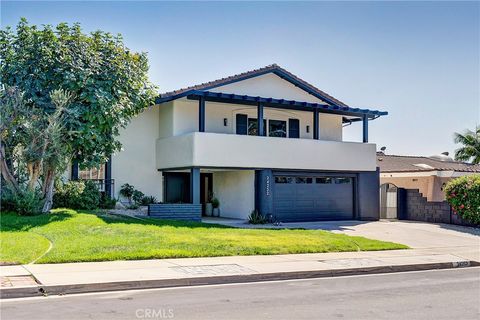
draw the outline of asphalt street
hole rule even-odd
[[[358,276],[254,283],[144,290],[7,300],[1,302],[1,320],[40,319],[201,319],[390,319],[480,319],[480,267],[470,268]]]

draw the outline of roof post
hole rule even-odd
[[[109,157],[106,163],[105,164],[105,173],[104,186],[105,194],[109,197],[114,197],[112,187],[112,156],[109,156]]]
[[[205,132],[205,97],[203,96],[202,95],[199,99],[199,132]]]
[[[190,173],[190,200],[192,204],[200,204],[200,168],[191,168]]]
[[[313,111],[313,139],[319,139],[319,111],[316,107]]]
[[[264,136],[265,131],[264,124],[263,108],[263,104],[259,103],[258,102],[257,111],[257,135],[260,136]]]
[[[363,126],[363,143],[368,143],[368,118],[367,114],[364,114],[363,117],[363,122],[362,120]]]

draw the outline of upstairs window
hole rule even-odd
[[[269,136],[272,137],[287,137],[287,123],[286,121],[276,120],[269,120]]]
[[[254,136],[258,135],[258,122],[256,118],[248,118],[248,135],[252,135]],[[266,121],[264,118],[263,122],[264,122],[263,128],[264,126],[264,132],[266,129]]]

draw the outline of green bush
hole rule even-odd
[[[103,209],[114,209],[116,205],[117,200],[115,198],[111,198],[111,197],[105,194],[102,194],[100,200],[99,207]]]
[[[146,206],[150,204],[153,204],[158,202],[158,200],[153,196],[144,196],[141,200],[141,205]]]
[[[134,204],[139,205],[142,203],[142,199],[145,197],[144,193],[140,191],[135,189],[133,193],[132,198],[134,202]]]
[[[100,203],[100,193],[97,186],[93,181],[86,180],[84,181],[70,181],[66,183],[58,182],[55,187],[55,192],[53,201],[54,207],[62,207],[76,209],[85,209],[89,210],[98,208]]]
[[[120,191],[119,190],[120,195],[121,195],[129,200],[129,202],[132,202],[132,198],[135,191],[135,190],[134,186],[127,183],[122,185]]]
[[[465,176],[449,181],[444,190],[446,197],[454,212],[464,219],[474,224],[480,225],[480,175],[468,175],[470,176]]]
[[[33,191],[25,190],[21,190],[19,194],[15,195],[8,187],[2,187],[1,194],[1,211],[11,211],[16,213],[20,215],[28,216],[40,214],[42,209],[43,203],[40,192],[37,190]]]
[[[266,224],[268,221],[266,217],[261,214],[256,210],[254,210],[248,217],[248,222],[251,224]]]

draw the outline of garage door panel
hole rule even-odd
[[[295,204],[297,208],[304,208],[308,209],[316,207],[315,206],[315,200],[313,199],[311,200],[299,200],[295,201]]]
[[[274,214],[280,221],[301,221],[324,220],[352,219],[354,210],[353,201],[353,179],[351,178],[329,176],[318,179],[312,178],[307,179],[301,175],[292,177],[294,179],[286,179],[281,177],[274,181],[294,181],[297,183],[274,183]]]

